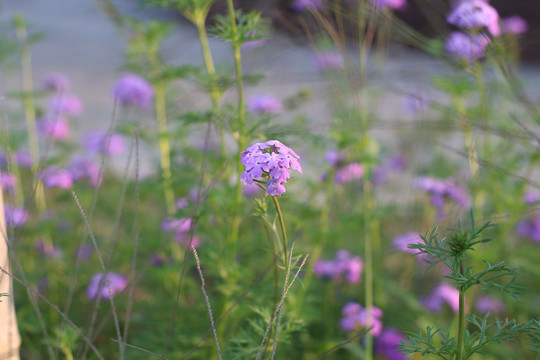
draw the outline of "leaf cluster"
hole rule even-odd
[[[234,27],[230,15],[225,16],[217,15],[215,18],[216,23],[212,30],[216,36],[226,41],[231,43],[234,47],[238,47],[247,42],[259,40],[263,39],[267,31],[268,24],[258,11],[252,11],[247,13],[237,10],[235,13]]]

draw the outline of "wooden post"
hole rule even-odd
[[[8,294],[0,298],[0,359],[5,360],[19,360],[20,334],[19,334],[15,312],[12,281],[10,276],[0,270],[0,294]],[[9,262],[7,230],[5,218],[3,195],[1,184],[0,185],[0,267],[4,270],[11,273]]]

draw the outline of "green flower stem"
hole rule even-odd
[[[367,310],[367,316],[366,323],[371,325],[373,317],[373,250],[372,245],[374,227],[372,225],[372,215],[373,202],[371,198],[372,194],[372,185],[370,180],[366,177],[364,181],[363,207],[364,223],[363,229],[365,266],[364,268],[365,280],[365,307]],[[365,338],[365,360],[372,360],[373,356],[373,336],[371,332],[367,332]]]
[[[278,216],[282,232],[283,238],[283,250],[284,262],[284,266],[287,266],[287,261],[288,257],[287,252],[288,244],[285,226],[283,216],[280,208],[279,201],[278,201],[276,196],[271,196],[275,206]]]
[[[23,103],[26,122],[29,149],[32,160],[32,169],[35,174],[39,169],[40,155],[39,151],[38,138],[36,128],[36,114],[33,93],[32,66],[30,48],[28,41],[27,31],[24,19],[21,16],[14,19],[17,37],[22,47],[21,54],[21,75],[23,91]],[[46,205],[43,185],[40,179],[36,178],[34,186],[35,188],[35,197],[38,210],[42,213],[46,211]]]
[[[464,310],[465,306],[464,301],[464,291],[461,286],[459,289],[459,303],[458,322],[457,347],[455,360],[461,360],[461,356],[463,344],[464,320]],[[463,259],[460,259],[460,274],[463,275],[464,273]]]
[[[173,215],[175,211],[174,193],[172,187],[172,179],[170,157],[170,153],[171,149],[169,139],[166,111],[166,87],[163,81],[158,81],[155,85],[155,105],[156,117],[158,124],[159,150],[160,150],[161,167],[163,179],[163,184],[166,206],[168,215]]]

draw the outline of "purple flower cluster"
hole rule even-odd
[[[512,16],[508,17],[501,20],[501,27],[502,33],[519,35],[523,34],[527,32],[529,28],[528,23],[521,17],[517,15]]]
[[[67,165],[67,169],[71,175],[73,181],[79,181],[87,178],[91,186],[97,186],[99,181],[99,165],[93,160],[85,156],[76,154],[71,157],[70,163]]]
[[[527,219],[522,220],[518,223],[516,231],[519,236],[523,237],[528,238],[534,242],[540,243],[540,216],[537,215]]]
[[[113,133],[109,134],[106,130],[97,130],[87,135],[84,141],[84,146],[87,151],[91,153],[98,154],[115,155],[120,154],[124,151],[125,147],[124,140],[121,134]]]
[[[292,9],[295,11],[299,12],[307,10],[321,10],[323,7],[325,1],[326,3],[326,0],[294,0],[292,4]]]
[[[314,59],[315,65],[318,69],[322,70],[333,69],[342,69],[344,66],[344,62],[343,58],[341,54],[336,52],[324,51],[326,52],[320,52],[316,53]]]
[[[389,327],[385,327],[382,332],[379,336],[375,338],[374,345],[374,350],[375,354],[381,355],[388,360],[407,360],[407,356],[403,354],[400,350],[399,344],[407,339],[402,332],[394,328]]]
[[[279,114],[283,112],[283,107],[282,103],[278,98],[271,94],[260,94],[251,96],[247,101],[247,106],[248,110],[254,113],[261,114]]]
[[[45,116],[39,119],[36,125],[37,127],[37,132],[41,135],[52,139],[59,140],[64,140],[68,138],[70,133],[69,127],[69,123],[65,117],[59,115],[54,117],[49,116]]]
[[[13,190],[16,188],[17,184],[17,179],[16,177],[13,173],[3,172],[1,173],[0,174],[0,184],[2,189],[8,191]]]
[[[445,46],[446,52],[451,56],[456,58],[465,60],[469,62],[473,62],[483,57],[485,50],[491,41],[489,37],[484,34],[471,34],[460,32],[452,32],[447,39]]]
[[[371,328],[371,334],[374,336],[380,336],[382,329],[382,322],[380,319],[383,314],[382,310],[376,307],[372,307],[371,314],[371,320],[368,324],[368,311],[359,304],[354,302],[348,302],[342,309],[343,316],[340,322],[340,326],[343,331],[349,332],[366,328]]]
[[[442,219],[446,216],[445,211],[445,205],[447,200],[450,200],[456,203],[459,207],[465,208],[470,204],[466,190],[456,185],[452,179],[443,180],[431,178],[426,176],[415,178],[414,182],[414,186],[424,191],[430,195],[430,202],[437,210],[439,219]]]
[[[459,309],[459,291],[455,288],[445,283],[441,283],[425,298],[423,302],[427,309],[432,312],[440,312],[444,303],[448,304],[454,313],[457,313]]]
[[[42,181],[44,186],[48,188],[52,188],[57,187],[61,189],[70,189],[73,185],[73,181],[71,173],[67,170],[59,168],[55,166],[50,166],[42,171],[39,175]]]
[[[395,156],[390,158],[389,158],[382,163],[373,170],[372,177],[373,183],[376,185],[381,185],[385,183],[389,177],[391,173],[395,173],[404,171],[407,166],[407,162],[405,158],[401,156]]]
[[[125,73],[116,81],[113,91],[113,96],[122,106],[135,106],[143,110],[149,109],[154,95],[154,90],[151,84],[138,75],[131,73]]]
[[[485,1],[481,0],[468,0],[460,3],[447,15],[447,22],[449,23],[465,29],[477,29],[486,28],[494,36],[500,36],[499,16],[496,10]]]
[[[399,251],[414,255],[418,254],[417,257],[420,258],[425,258],[427,254],[421,253],[420,254],[418,249],[412,249],[407,246],[412,245],[423,243],[423,241],[418,233],[414,232],[408,232],[397,236],[393,238],[392,243],[395,248]]]
[[[59,93],[52,97],[49,103],[49,113],[54,117],[69,115],[78,115],[82,113],[83,109],[83,104],[79,98],[72,94],[65,93]]]
[[[126,287],[128,283],[128,280],[126,276],[114,272],[110,272],[105,275],[104,273],[100,273],[93,276],[90,280],[86,291],[86,295],[89,300],[93,300],[97,298],[100,300],[105,299],[109,299],[117,293],[122,292]]]
[[[351,255],[347,250],[340,250],[335,253],[334,259],[330,260],[317,260],[314,265],[314,274],[319,277],[329,278],[335,281],[340,281],[343,277],[346,282],[353,284],[360,282],[363,267],[363,263],[360,257]]]
[[[190,238],[189,234],[192,224],[192,218],[179,218],[175,219],[167,218],[162,221],[161,226],[161,230],[164,232],[173,233],[175,237],[176,242],[185,246],[191,246],[197,248],[202,244],[198,236],[193,236],[190,243]]]
[[[270,140],[263,143],[256,143],[247,148],[247,150],[241,153],[241,161],[245,166],[245,170],[241,175],[241,181],[246,185],[250,185],[255,182],[267,185],[266,189],[266,193],[273,196],[277,195],[280,196],[286,191],[284,185],[290,177],[290,173],[292,169],[296,170],[302,173],[302,169],[298,160],[300,157],[292,150],[277,140]]]
[[[492,313],[501,313],[505,311],[505,307],[502,301],[494,297],[483,295],[485,296],[480,296],[476,299],[475,306],[476,311],[481,314],[485,314],[489,312]]]
[[[361,179],[364,173],[362,165],[356,162],[352,162],[344,166],[336,171],[334,181],[338,184],[343,184],[348,183],[352,181]]]
[[[62,250],[58,247],[46,242],[42,240],[36,243],[34,247],[36,251],[42,255],[47,258],[51,258],[52,259],[60,257],[62,254]]]
[[[25,224],[28,218],[28,212],[24,208],[14,207],[8,204],[4,204],[5,221],[8,227],[19,227]]]

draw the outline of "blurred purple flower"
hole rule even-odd
[[[265,45],[269,39],[267,38],[261,38],[254,40],[246,41],[241,47],[242,50],[250,50],[261,47]],[[250,31],[246,34],[246,38],[254,38],[257,34],[257,32],[254,32]]]
[[[476,311],[481,314],[485,314],[489,312],[492,313],[500,313],[504,312],[505,308],[503,302],[498,299],[491,296],[487,296],[483,295],[485,296],[480,296],[476,299],[475,306]]]
[[[339,167],[341,163],[345,162],[346,156],[346,152],[344,151],[340,151],[332,150],[327,152],[326,151],[325,158],[326,162],[330,164],[333,167]]]
[[[540,201],[540,192],[537,190],[531,190],[527,192],[526,192],[523,197],[523,201],[528,204],[533,204],[539,201]]]
[[[2,172],[0,175],[0,184],[2,188],[2,189],[6,190],[6,191],[15,189],[17,185],[17,179],[15,175],[11,173],[6,172]]]
[[[85,137],[84,143],[85,149],[91,153],[98,154],[115,155],[120,154],[124,151],[125,147],[124,140],[121,134],[114,133],[108,134],[106,130],[96,130]]]
[[[336,52],[324,51],[326,52],[320,52],[316,53],[314,59],[316,68],[323,70],[328,69],[342,69],[344,65],[343,58],[341,54]]]
[[[152,266],[156,267],[160,267],[172,261],[172,258],[169,256],[167,257],[161,254],[158,254],[154,253],[149,256],[148,261]]]
[[[70,80],[65,74],[57,72],[53,72],[48,74],[44,76],[41,82],[41,87],[45,90],[50,90],[58,92],[66,92],[70,87]]]
[[[72,94],[68,94],[60,93],[52,97],[49,103],[49,112],[52,116],[56,117],[64,115],[78,115],[82,113],[83,109],[83,104],[79,98]]]
[[[405,158],[399,155],[387,159],[380,165],[376,167],[373,171],[372,175],[372,179],[375,185],[380,185],[384,184],[392,173],[397,173],[405,170],[407,166],[407,162]]]
[[[92,246],[88,245],[84,245],[79,247],[78,247],[75,252],[75,255],[76,259],[83,261],[89,259],[93,252],[93,250]]]
[[[282,113],[283,109],[282,102],[278,98],[271,94],[258,94],[250,97],[247,101],[247,107],[249,111],[259,114],[278,114]]]
[[[342,168],[337,171],[334,179],[335,183],[340,184],[344,184],[356,180],[362,179],[364,173],[362,165],[356,162],[354,162],[346,165]]]
[[[190,231],[192,221],[191,218],[183,218],[175,219],[167,218],[162,221],[161,226],[161,230],[164,232],[172,232],[177,233],[179,232],[186,233]]]
[[[402,103],[404,108],[409,114],[414,115],[420,115],[424,113],[428,109],[429,105],[429,99],[427,95],[423,93],[415,92],[417,93],[410,93],[403,97]]]
[[[70,172],[64,169],[61,169],[55,166],[50,166],[42,171],[39,175],[45,187],[50,188],[57,187],[63,189],[68,189],[72,188],[73,184],[73,180]]]
[[[528,238],[534,242],[540,243],[540,216],[534,216],[534,217],[527,219],[522,220],[518,223],[516,231],[519,236],[523,237]]]
[[[62,116],[58,116],[54,117],[47,116],[39,119],[36,125],[38,133],[42,136],[57,140],[64,140],[68,138],[70,133],[68,120]]]
[[[430,203],[438,210],[438,219],[443,219],[445,216],[445,207],[447,200],[450,200],[462,208],[465,208],[469,206],[469,201],[467,193],[465,189],[456,185],[452,179],[443,180],[431,178],[426,176],[416,178],[413,182],[414,186],[424,191],[430,195]]]
[[[392,243],[395,248],[399,251],[414,255],[418,253],[417,258],[425,258],[426,254],[422,253],[417,249],[412,249],[407,246],[422,243],[424,243],[419,234],[415,232],[408,232],[397,236],[393,238]]]
[[[346,282],[352,284],[360,282],[363,266],[363,264],[360,257],[351,255],[347,250],[340,250],[336,252],[333,260],[317,260],[314,265],[314,272],[316,276],[321,277],[329,278],[335,281],[340,281],[344,277]]]
[[[262,190],[256,183],[252,184],[244,185],[243,190],[243,195],[246,197],[253,197],[259,195]]]
[[[300,12],[306,10],[321,10],[323,7],[325,1],[326,3],[326,0],[294,0],[292,4],[292,9],[295,11]]]
[[[71,159],[68,165],[67,164],[67,169],[70,173],[73,181],[78,181],[84,179],[88,179],[91,186],[95,186],[98,185],[99,169],[99,165],[93,160],[89,158],[82,155],[74,154]]]
[[[448,24],[449,23],[465,29],[487,28],[490,33],[494,36],[500,36],[499,16],[496,10],[486,2],[481,0],[468,0],[460,3],[453,9],[447,17]]]
[[[373,5],[378,9],[402,9],[407,4],[406,0],[370,0]]]
[[[33,163],[32,160],[31,156],[29,152],[25,150],[20,150],[16,152],[15,157],[17,163],[20,167],[27,168],[31,168]]]
[[[47,258],[51,258],[52,259],[60,257],[62,254],[62,250],[58,247],[48,243],[42,240],[40,240],[34,245],[35,250],[45,257]]]
[[[178,210],[187,208],[189,205],[189,200],[185,197],[181,197],[176,200],[175,205],[176,209]]]
[[[512,16],[508,17],[501,20],[501,27],[502,33],[508,34],[509,33],[520,35],[526,33],[529,29],[528,23],[521,17],[517,15]]]
[[[448,304],[454,313],[457,313],[459,309],[459,291],[455,288],[445,283],[440,283],[431,293],[431,294],[426,297],[423,302],[427,309],[432,312],[440,312],[444,303]]]
[[[372,327],[371,332],[373,336],[380,336],[382,328],[382,323],[380,319],[383,315],[382,310],[376,307],[373,307],[371,313],[371,320],[368,324],[367,316],[368,318],[368,311],[359,304],[358,303],[350,302],[345,305],[342,309],[343,316],[340,322],[340,326],[343,331],[348,332],[358,330],[361,328],[367,328]]]
[[[29,213],[25,209],[17,207],[13,207],[8,204],[4,204],[4,210],[6,223],[8,227],[19,227],[25,224],[28,218]]]
[[[128,283],[127,277],[121,274],[111,272],[106,275],[104,273],[100,273],[93,276],[90,280],[86,291],[86,295],[89,300],[100,299],[109,299],[117,293],[122,292],[126,287]],[[101,290],[100,287],[100,282],[101,284]]]
[[[196,248],[196,249],[200,247],[201,243],[201,241],[199,237],[194,235],[191,239],[191,245],[190,242],[190,238],[188,234],[186,233],[177,233],[176,236],[175,241],[180,244],[190,248],[192,247]]]
[[[374,352],[382,356],[388,360],[407,360],[407,356],[405,355],[399,350],[400,348],[399,344],[407,339],[398,329],[387,327],[382,331],[381,335],[375,338],[374,345]]]
[[[486,47],[490,44],[491,40],[485,34],[479,34],[473,35],[460,32],[452,32],[448,37],[445,44],[445,49],[448,54],[453,57],[466,60],[470,62],[473,62],[483,57]]]
[[[143,78],[138,75],[131,73],[124,73],[117,81],[113,90],[113,96],[122,106],[135,106],[143,110],[145,110],[149,108],[152,102],[154,95],[154,90],[152,85]]]

